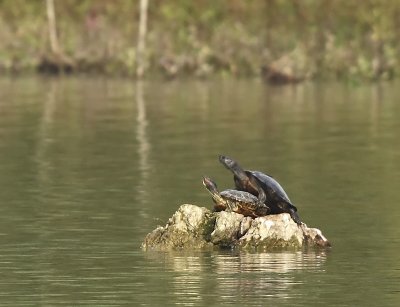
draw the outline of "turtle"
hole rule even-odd
[[[212,196],[212,198],[215,204],[214,207],[214,211],[222,211],[224,210],[238,213],[247,216],[254,218],[267,215],[269,214],[270,210],[268,206],[264,204],[265,200],[265,195],[261,188],[260,191],[259,198],[250,193],[243,191],[236,190],[232,189],[228,189],[221,192],[218,191],[216,183],[208,177],[204,176],[203,179],[203,184]]]
[[[234,174],[234,180],[236,188],[239,190],[248,192],[258,197],[260,186],[266,195],[266,202],[270,210],[270,214],[289,213],[292,219],[299,225],[301,225],[301,221],[299,215],[298,215],[296,206],[291,202],[287,194],[279,183],[275,179],[268,175],[259,171],[243,170],[235,160],[223,155],[219,155],[219,161]]]

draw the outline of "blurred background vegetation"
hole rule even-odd
[[[290,74],[312,78],[364,79],[368,80],[389,79],[397,76],[399,71],[400,1],[394,0],[225,0],[149,0],[146,58],[146,70],[148,75],[162,75],[167,77],[186,76],[207,77],[213,75],[258,76],[263,65],[276,67]],[[134,75],[136,64],[136,50],[139,15],[139,0],[55,0],[56,26],[61,53],[56,55],[50,48],[49,31],[45,0],[0,0],[0,71],[12,73],[16,72],[51,71],[48,64],[59,61],[67,63],[70,70],[75,72],[98,73],[117,75]]]

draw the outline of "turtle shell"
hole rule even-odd
[[[259,203],[258,198],[250,193],[243,191],[229,189],[221,192],[220,194],[224,199],[227,203],[229,209],[234,212],[241,214],[245,216],[255,217],[264,216],[268,214],[270,210],[266,205]]]
[[[230,199],[237,202],[240,202],[252,204],[256,204],[258,201],[257,197],[248,192],[244,191],[235,190],[231,189],[228,189],[221,192],[220,191],[220,195],[224,197],[226,199]]]
[[[274,196],[280,198],[288,203],[292,203],[291,202],[288,196],[280,184],[272,177],[266,174],[259,171],[247,171],[250,173],[256,178],[257,178],[259,182],[263,185],[264,191],[266,186],[270,190],[276,195]]]

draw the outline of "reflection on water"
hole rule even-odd
[[[50,82],[49,87],[46,99],[43,102],[43,108],[42,115],[40,119],[40,123],[38,131],[38,142],[36,152],[36,160],[39,166],[38,173],[41,182],[46,182],[48,175],[46,174],[46,170],[49,166],[48,165],[49,161],[46,157],[46,152],[48,144],[51,142],[51,137],[50,133],[52,129],[52,125],[54,121],[54,115],[56,107],[56,102],[57,82]]]
[[[167,268],[175,272],[171,280],[174,293],[182,305],[191,306],[204,301],[204,293],[209,289],[218,294],[218,299],[220,303],[228,302],[235,298],[247,299],[252,298],[253,302],[247,302],[248,305],[258,305],[263,298],[289,298],[293,293],[294,287],[302,283],[293,273],[297,271],[305,271],[316,274],[325,272],[324,266],[327,256],[326,251],[320,250],[311,251],[259,253],[237,252],[230,252],[190,253],[186,252],[146,253],[145,257],[150,261],[163,262]]]
[[[142,80],[138,80],[136,84],[136,93],[137,115],[137,120],[136,137],[138,144],[137,148],[138,156],[139,180],[136,188],[138,196],[138,200],[144,205],[148,204],[147,203],[148,191],[149,182],[148,184],[149,171],[151,167],[149,161],[150,143],[148,139],[147,130],[148,122],[146,114],[146,106],[144,96],[143,87],[144,85]],[[140,211],[143,215],[145,211],[141,210]]]

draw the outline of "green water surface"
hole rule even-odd
[[[82,78],[53,79],[37,78],[0,79],[0,306],[220,306],[224,305],[259,306],[399,306],[400,299],[400,88],[398,83],[368,84],[356,88],[341,84],[305,84],[292,87],[269,87],[256,80],[175,81],[171,82],[147,81],[138,86],[131,80]],[[212,201],[200,181],[203,175],[211,176],[224,189],[232,186],[231,174],[217,162],[218,154],[231,155],[246,168],[267,172],[279,181],[298,208],[301,218],[310,226],[320,228],[333,244],[332,250],[313,250],[254,253],[232,251],[144,252],[139,248],[143,237],[158,225],[163,225],[181,203],[192,203],[211,208]]]

